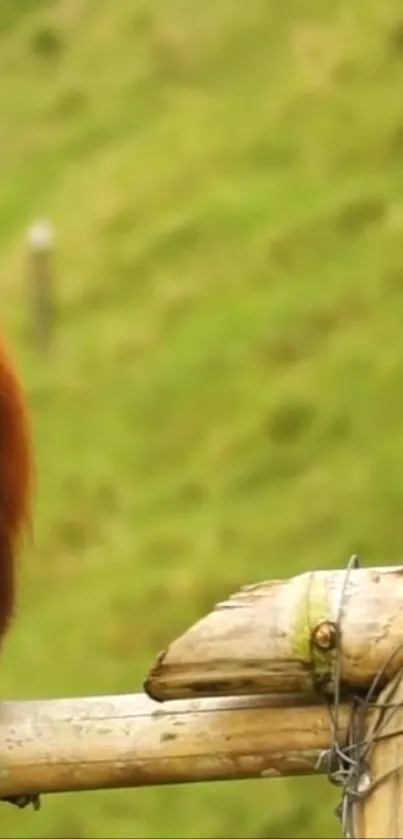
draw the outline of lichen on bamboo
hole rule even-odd
[[[379,688],[403,666],[403,648],[398,651],[403,635],[403,566],[351,569],[346,577],[346,570],[322,570],[309,572],[283,581],[267,581],[244,587],[195,624],[158,656],[143,685],[149,696],[159,701],[206,696],[246,695],[268,693],[316,694],[320,692],[333,693],[337,669],[344,691],[363,689],[369,686],[378,672],[384,668],[383,678],[379,679]]]

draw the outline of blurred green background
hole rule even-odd
[[[116,0],[0,0],[0,250],[1,320],[27,387],[34,428],[38,475],[34,541],[25,551],[21,567],[19,615],[1,658],[2,697],[47,697],[137,691],[161,647],[244,583],[322,567],[343,567],[351,551],[359,551],[365,564],[397,563],[401,557],[403,509],[403,13],[401,0],[247,0]],[[78,794],[45,798],[39,814],[1,806],[0,837],[154,837],[338,837],[341,831],[333,812],[338,797],[323,778],[307,778]],[[52,357],[41,357],[30,342],[26,268],[26,229],[35,217],[50,217],[57,233],[56,274],[59,317]]]

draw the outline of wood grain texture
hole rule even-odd
[[[403,635],[403,566],[351,570],[347,576],[345,570],[309,572],[285,581],[268,581],[245,587],[195,624],[160,654],[145,680],[144,687],[149,696],[160,701],[205,696],[221,696],[269,693],[303,693],[321,691],[332,692],[334,688],[337,647],[332,643],[331,630],[335,630],[341,613],[341,647],[339,657],[341,679],[347,689],[363,689],[369,686],[380,669],[384,668],[383,683],[392,677],[403,664],[403,646],[399,648]]]
[[[371,744],[365,755],[369,771],[362,777],[361,782],[365,788],[369,785],[369,793],[354,806],[354,835],[367,839],[401,839],[403,835],[403,679],[400,672],[382,691],[376,703],[376,708],[367,726],[366,737]],[[383,708],[385,703],[396,707]]]
[[[0,703],[0,796],[144,786],[174,783],[249,778],[268,778],[279,775],[312,774],[321,751],[331,746],[328,714],[324,706],[313,704],[308,700],[306,705],[292,705],[294,698],[256,697],[174,702],[161,705],[140,694],[130,695]],[[341,739],[346,736],[349,706],[342,706],[340,711]]]

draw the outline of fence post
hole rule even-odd
[[[375,711],[371,715],[364,740],[368,743],[366,758],[367,770],[361,778],[363,797],[355,807],[355,829],[352,835],[366,839],[378,839],[383,836],[389,839],[400,839],[403,835],[403,676],[400,671],[383,690],[375,702]]]
[[[35,221],[28,229],[28,253],[29,297],[31,308],[31,326],[33,343],[39,351],[45,354],[49,353],[52,345],[56,307],[54,296],[55,292],[54,285],[54,230],[50,221],[45,219]]]

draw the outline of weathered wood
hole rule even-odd
[[[287,697],[248,697],[231,700],[207,700],[175,702],[161,705],[140,694],[133,695],[0,703],[0,797],[5,796],[215,780],[251,778],[293,774],[312,774],[321,751],[331,746],[331,736],[328,714],[324,706],[311,704],[293,707]],[[349,708],[346,704],[340,708],[341,741],[346,736]]]
[[[32,337],[37,349],[44,353],[48,353],[52,347],[56,311],[55,298],[54,275],[54,231],[50,222],[46,220],[38,220],[28,229],[28,247],[29,298],[31,305],[30,313]]]
[[[364,753],[370,772],[364,772],[360,780],[362,788],[369,792],[353,806],[354,829],[352,835],[366,839],[401,839],[403,835],[403,679],[400,673],[383,690],[376,703],[376,709],[367,728],[366,739],[374,744]],[[383,706],[388,703],[394,706],[383,710]]]
[[[268,581],[245,587],[193,626],[161,653],[146,679],[144,687],[149,696],[160,701],[189,697],[291,692],[298,693],[315,692],[318,686],[331,692],[334,685],[335,663],[337,655],[337,624],[342,603],[342,646],[339,658],[342,683],[349,687],[366,688],[403,639],[403,566],[362,569],[308,572],[285,581]],[[403,664],[403,646],[384,671],[384,681],[392,677]]]

